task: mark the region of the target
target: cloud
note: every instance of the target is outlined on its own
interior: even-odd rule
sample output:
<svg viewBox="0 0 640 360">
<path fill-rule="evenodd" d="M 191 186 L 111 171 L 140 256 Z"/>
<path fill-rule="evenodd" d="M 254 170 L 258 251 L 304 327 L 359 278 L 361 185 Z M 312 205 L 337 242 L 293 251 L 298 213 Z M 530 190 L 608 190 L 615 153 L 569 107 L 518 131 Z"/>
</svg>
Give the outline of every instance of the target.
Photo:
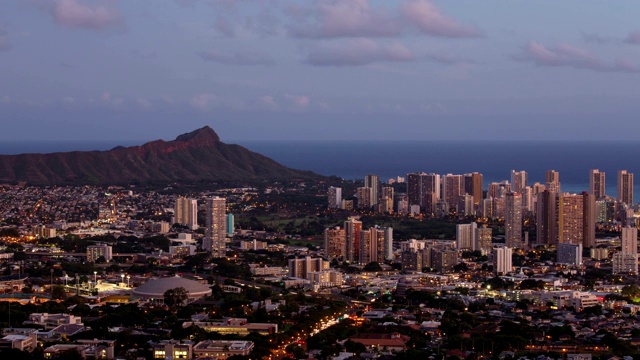
<svg viewBox="0 0 640 360">
<path fill-rule="evenodd" d="M 369 39 L 362 38 L 336 43 L 330 43 L 322 44 L 313 49 L 305 60 L 306 63 L 316 66 L 356 66 L 365 65 L 377 62 L 405 62 L 415 60 L 414 54 L 404 46 L 398 43 L 385 45 L 381 45 L 374 41 Z"/>
<path fill-rule="evenodd" d="M 117 107 L 121 106 L 124 102 L 124 99 L 120 97 L 114 97 L 108 92 L 103 92 L 100 98 L 101 98 L 102 102 L 113 106 Z"/>
<path fill-rule="evenodd" d="M 274 97 L 269 95 L 264 95 L 266 96 L 261 96 L 258 101 L 261 108 L 265 108 L 271 110 L 275 110 L 279 108 L 279 106 Z"/>
<path fill-rule="evenodd" d="M 372 8 L 367 0 L 352 0 L 346 1 L 333 0 L 321 2 L 308 13 L 315 18 L 315 23 L 311 25 L 296 26 L 291 28 L 291 34 L 297 37 L 312 38 L 353 37 L 386 37 L 399 35 L 402 31 L 402 25 L 397 17 L 390 14 L 386 10 Z M 304 14 L 304 9 L 297 9 L 296 15 Z"/>
<path fill-rule="evenodd" d="M 422 32 L 429 35 L 434 36 L 456 38 L 469 38 L 481 36 L 481 32 L 476 27 L 459 23 L 453 18 L 443 15 L 435 5 L 429 0 L 411 0 L 404 3 L 401 7 L 401 12 L 404 18 Z"/>
<path fill-rule="evenodd" d="M 75 28 L 79 28 L 97 30 L 108 28 L 115 25 L 121 21 L 121 14 L 107 2 L 103 1 L 96 5 L 89 5 L 82 3 L 78 0 L 53 0 L 51 4 L 51 13 L 55 22 L 62 25 Z"/>
<path fill-rule="evenodd" d="M 635 32 L 630 32 L 627 36 L 624 41 L 629 44 L 640 44 L 640 31 L 633 31 Z"/>
<path fill-rule="evenodd" d="M 228 19 L 223 17 L 218 17 L 214 23 L 213 28 L 215 29 L 217 33 L 223 36 L 230 38 L 234 38 L 236 35 L 236 33 L 234 25 Z"/>
<path fill-rule="evenodd" d="M 613 40 L 611 37 L 605 37 L 598 34 L 581 32 L 582 37 L 585 42 L 590 43 L 602 44 L 610 42 Z"/>
<path fill-rule="evenodd" d="M 298 6 L 288 8 L 285 12 L 297 22 L 304 24 L 290 26 L 290 32 L 294 37 L 311 38 L 365 37 L 396 37 L 410 29 L 414 29 L 424 34 L 432 36 L 456 38 L 469 38 L 481 36 L 481 32 L 476 27 L 462 24 L 450 17 L 443 15 L 431 0 L 405 0 L 399 8 L 373 7 L 368 0 L 352 0 L 348 1 L 334 0 L 327 0 L 312 8 L 305 8 Z"/>
<path fill-rule="evenodd" d="M 7 31 L 0 29 L 0 52 L 5 51 L 7 51 L 11 49 L 11 43 L 9 39 L 9 35 Z"/>
<path fill-rule="evenodd" d="M 276 62 L 267 55 L 252 49 L 243 49 L 231 54 L 226 54 L 216 51 L 208 51 L 197 53 L 201 58 L 206 61 L 227 65 L 272 65 Z"/>
<path fill-rule="evenodd" d="M 208 111 L 214 108 L 224 108 L 230 110 L 234 110 L 238 111 L 247 109 L 245 103 L 241 100 L 236 98 L 226 97 L 222 97 L 212 93 L 203 93 L 193 97 L 190 101 L 191 106 L 202 111 Z"/>
<path fill-rule="evenodd" d="M 600 72 L 629 72 L 633 73 L 638 72 L 638 68 L 625 60 L 617 60 L 613 64 L 609 64 L 587 51 L 568 44 L 560 44 L 554 47 L 547 47 L 535 41 L 530 41 L 524 48 L 522 53 L 512 56 L 513 60 L 525 62 L 531 62 L 538 66 L 557 67 L 568 67 L 578 69 L 590 70 Z"/>
<path fill-rule="evenodd" d="M 148 99 L 142 98 L 138 98 L 136 101 L 137 105 L 141 108 L 146 109 L 148 109 L 152 107 L 152 103 Z"/>
<path fill-rule="evenodd" d="M 215 106 L 218 99 L 216 95 L 209 93 L 202 93 L 192 98 L 190 102 L 192 106 L 203 111 L 206 111 L 210 109 Z"/>
<path fill-rule="evenodd" d="M 285 100 L 287 100 L 289 104 L 289 110 L 294 111 L 304 111 L 309 107 L 310 103 L 310 97 L 303 95 L 285 94 L 284 96 Z"/>
</svg>

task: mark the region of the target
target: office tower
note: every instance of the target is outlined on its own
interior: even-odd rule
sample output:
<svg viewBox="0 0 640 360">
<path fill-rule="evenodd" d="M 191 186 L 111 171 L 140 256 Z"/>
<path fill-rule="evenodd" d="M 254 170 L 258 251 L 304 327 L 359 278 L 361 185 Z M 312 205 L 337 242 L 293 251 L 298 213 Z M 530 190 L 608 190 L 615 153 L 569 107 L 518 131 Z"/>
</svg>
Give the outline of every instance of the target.
<svg viewBox="0 0 640 360">
<path fill-rule="evenodd" d="M 456 227 L 456 234 L 457 250 L 477 250 L 476 245 L 477 223 L 473 222 L 469 224 L 458 224 Z"/>
<path fill-rule="evenodd" d="M 601 172 L 597 169 L 591 169 L 589 179 L 589 193 L 594 195 L 597 200 L 605 196 L 606 187 L 605 180 L 605 173 Z"/>
<path fill-rule="evenodd" d="M 527 172 L 523 170 L 522 171 L 518 171 L 512 170 L 511 173 L 511 179 L 512 189 L 511 189 L 513 192 L 522 193 L 523 189 L 527 186 L 528 178 Z"/>
<path fill-rule="evenodd" d="M 206 221 L 205 236 L 203 240 L 203 249 L 209 252 L 211 252 L 213 257 L 226 257 L 226 251 L 225 237 L 226 227 L 225 219 L 226 207 L 226 199 L 217 196 L 206 200 Z"/>
<path fill-rule="evenodd" d="M 557 247 L 557 262 L 561 264 L 565 264 L 575 266 L 582 266 L 582 256 L 583 248 L 582 244 L 559 243 Z"/>
<path fill-rule="evenodd" d="M 227 223 L 226 225 L 227 235 L 232 236 L 234 235 L 235 223 L 234 215 L 232 213 L 228 213 L 230 214 L 227 214 Z"/>
<path fill-rule="evenodd" d="M 493 257 L 494 271 L 496 275 L 505 275 L 508 273 L 512 272 L 512 256 L 513 252 L 511 248 L 504 246 L 493 248 Z"/>
<path fill-rule="evenodd" d="M 198 226 L 197 221 L 197 200 L 193 199 L 189 199 L 184 197 L 177 197 L 174 209 L 174 213 L 175 223 L 186 226 L 192 230 L 197 230 Z"/>
<path fill-rule="evenodd" d="M 440 176 L 437 174 L 415 173 L 407 174 L 407 194 L 409 205 L 418 205 L 428 214 L 433 214 L 435 211 L 436 202 L 440 196 Z"/>
<path fill-rule="evenodd" d="M 560 192 L 560 187 L 559 172 L 558 172 L 554 170 L 550 170 L 546 172 L 545 180 L 546 178 L 546 188 L 550 191 L 558 193 Z"/>
<path fill-rule="evenodd" d="M 332 187 L 334 186 L 330 187 L 329 188 L 327 193 L 328 199 L 328 208 L 333 209 L 341 209 L 342 207 L 342 188 L 338 187 Z"/>
<path fill-rule="evenodd" d="M 474 246 L 474 250 L 479 250 L 483 255 L 487 255 L 491 252 L 492 246 L 492 229 L 487 227 L 487 225 L 483 225 L 482 227 L 476 229 L 476 236 L 475 234 L 476 245 Z"/>
<path fill-rule="evenodd" d="M 505 203 L 505 245 L 510 248 L 519 248 L 523 247 L 522 236 L 522 195 L 519 193 L 510 192 L 506 194 Z"/>
<path fill-rule="evenodd" d="M 449 207 L 454 207 L 457 209 L 458 198 L 463 192 L 464 188 L 463 179 L 462 175 L 447 174 L 443 176 L 443 181 L 442 200 L 447 203 Z"/>
<path fill-rule="evenodd" d="M 460 195 L 458 198 L 458 202 L 457 206 L 458 212 L 460 215 L 471 216 L 475 215 L 473 199 L 473 196 L 469 194 L 463 194 L 465 195 Z"/>
<path fill-rule="evenodd" d="M 326 228 L 324 232 L 324 247 L 326 255 L 329 259 L 340 258 L 345 258 L 346 252 L 346 234 L 345 230 L 339 227 L 333 228 Z"/>
<path fill-rule="evenodd" d="M 370 174 L 365 176 L 364 183 L 365 181 L 365 187 L 371 188 L 371 206 L 377 204 L 380 196 L 380 190 L 381 184 L 380 179 L 378 175 L 377 175 Z"/>
<path fill-rule="evenodd" d="M 618 201 L 627 205 L 632 206 L 633 204 L 633 180 L 633 173 L 630 173 L 625 170 L 620 170 L 618 173 Z"/>
<path fill-rule="evenodd" d="M 479 204 L 483 197 L 483 174 L 476 172 L 472 172 L 474 173 L 469 173 L 464 175 L 464 191 L 465 193 L 473 196 L 473 201 L 476 206 Z"/>
<path fill-rule="evenodd" d="M 373 195 L 372 188 L 368 187 L 358 187 L 357 190 L 356 196 L 358 200 L 358 208 L 363 209 L 370 209 L 373 205 Z"/>
<path fill-rule="evenodd" d="M 344 224 L 345 235 L 346 243 L 346 260 L 352 263 L 359 263 L 359 259 L 360 239 L 362 228 L 362 222 L 356 217 L 350 217 Z"/>
</svg>

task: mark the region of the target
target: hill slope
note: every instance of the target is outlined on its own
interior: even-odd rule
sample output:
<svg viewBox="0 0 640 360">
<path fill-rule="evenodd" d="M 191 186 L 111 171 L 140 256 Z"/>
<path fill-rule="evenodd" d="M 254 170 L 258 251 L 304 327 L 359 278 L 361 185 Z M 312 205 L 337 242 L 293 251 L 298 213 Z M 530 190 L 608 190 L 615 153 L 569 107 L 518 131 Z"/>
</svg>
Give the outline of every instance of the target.
<svg viewBox="0 0 640 360">
<path fill-rule="evenodd" d="M 222 143 L 214 130 L 208 126 L 186 134 L 181 135 L 172 141 L 156 140 L 140 146 L 118 147 L 108 151 L 83 151 L 40 154 L 0 155 L 0 182 L 10 182 L 25 181 L 30 184 L 41 185 L 68 184 L 116 184 L 170 181 L 199 181 L 203 180 L 220 181 L 269 179 L 313 178 L 321 176 L 309 172 L 290 169 L 264 156 L 237 145 L 233 145 Z"/>
</svg>

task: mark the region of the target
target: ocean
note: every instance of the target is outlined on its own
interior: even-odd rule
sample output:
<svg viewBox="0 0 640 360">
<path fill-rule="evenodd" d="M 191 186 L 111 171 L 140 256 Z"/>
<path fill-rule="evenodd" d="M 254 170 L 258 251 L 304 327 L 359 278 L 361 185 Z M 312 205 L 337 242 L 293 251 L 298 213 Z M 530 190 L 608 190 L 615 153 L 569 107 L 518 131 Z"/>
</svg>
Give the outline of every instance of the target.
<svg viewBox="0 0 640 360">
<path fill-rule="evenodd" d="M 606 173 L 606 194 L 616 197 L 617 171 L 623 169 L 638 174 L 640 170 L 640 162 L 636 158 L 640 153 L 640 142 L 554 141 L 502 142 L 474 141 L 272 141 L 240 141 L 239 144 L 273 159 L 289 167 L 312 171 L 324 175 L 334 175 L 347 179 L 360 179 L 369 173 L 379 175 L 383 181 L 412 172 L 425 172 L 462 174 L 476 171 L 483 174 L 485 187 L 492 181 L 510 180 L 510 170 L 524 170 L 528 172 L 530 184 L 544 181 L 545 172 L 552 169 L 559 171 L 562 191 L 577 192 L 588 190 L 589 169 L 596 168 Z M 0 142 L 0 154 L 38 153 L 81 150 L 107 150 L 119 145 L 128 146 L 143 143 L 131 141 L 127 142 L 107 141 L 51 142 Z M 639 199 L 640 189 L 636 186 L 635 199 Z"/>
</svg>

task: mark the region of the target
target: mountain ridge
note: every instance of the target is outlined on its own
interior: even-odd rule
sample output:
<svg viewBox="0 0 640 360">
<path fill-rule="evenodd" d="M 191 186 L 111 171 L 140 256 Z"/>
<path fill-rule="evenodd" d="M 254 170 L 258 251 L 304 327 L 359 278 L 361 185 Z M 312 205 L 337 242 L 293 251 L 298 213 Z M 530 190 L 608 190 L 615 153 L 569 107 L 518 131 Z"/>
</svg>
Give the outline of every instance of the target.
<svg viewBox="0 0 640 360">
<path fill-rule="evenodd" d="M 251 151 L 239 145 L 227 144 L 221 141 L 217 133 L 209 126 L 181 135 L 170 141 L 156 140 L 140 145 L 126 147 L 118 146 L 106 151 L 75 151 L 38 154 L 0 155 L 0 182 L 25 182 L 35 185 L 93 184 L 99 185 L 167 181 L 221 181 L 244 180 L 281 180 L 295 178 L 309 179 L 321 177 L 313 172 L 290 169 L 265 156 Z"/>
</svg>

